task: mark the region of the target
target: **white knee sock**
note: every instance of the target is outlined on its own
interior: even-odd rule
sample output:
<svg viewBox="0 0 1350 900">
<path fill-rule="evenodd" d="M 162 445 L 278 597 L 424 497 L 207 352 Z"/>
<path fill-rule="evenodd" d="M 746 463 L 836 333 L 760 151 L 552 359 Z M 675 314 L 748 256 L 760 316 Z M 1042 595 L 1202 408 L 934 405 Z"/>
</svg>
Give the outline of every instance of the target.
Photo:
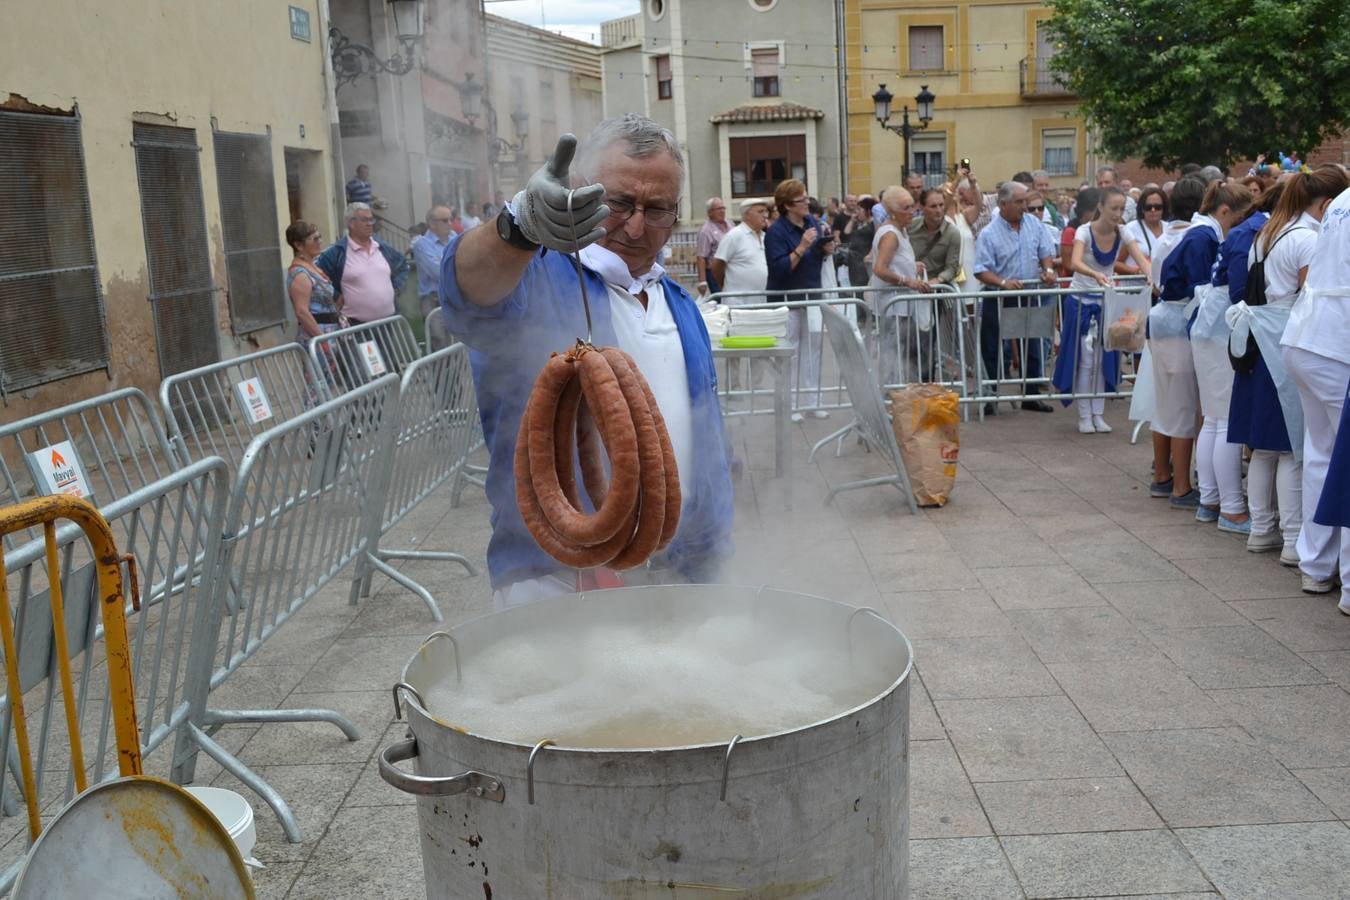
<svg viewBox="0 0 1350 900">
<path fill-rule="evenodd" d="M 1275 509 L 1274 505 L 1275 485 L 1279 454 L 1273 451 L 1254 450 L 1248 469 L 1248 478 L 1247 487 L 1249 508 L 1252 519 L 1251 534 L 1267 534 L 1275 529 Z"/>
<path fill-rule="evenodd" d="M 1212 451 L 1212 466 L 1219 496 L 1221 512 L 1228 517 L 1240 516 L 1247 512 L 1247 503 L 1242 489 L 1241 466 L 1241 445 L 1229 443 L 1227 439 L 1227 419 L 1216 419 L 1215 424 L 1214 445 Z"/>
<path fill-rule="evenodd" d="M 1217 507 L 1220 503 L 1220 494 L 1214 466 L 1214 453 L 1217 437 L 1216 420 L 1209 417 L 1204 417 L 1202 426 L 1196 439 L 1195 448 L 1195 463 L 1201 504 L 1208 507 Z"/>
<path fill-rule="evenodd" d="M 1275 478 L 1275 484 L 1279 510 L 1280 525 L 1285 545 L 1292 546 L 1296 545 L 1302 524 L 1302 467 L 1291 452 L 1278 454 L 1278 466 Z"/>
</svg>

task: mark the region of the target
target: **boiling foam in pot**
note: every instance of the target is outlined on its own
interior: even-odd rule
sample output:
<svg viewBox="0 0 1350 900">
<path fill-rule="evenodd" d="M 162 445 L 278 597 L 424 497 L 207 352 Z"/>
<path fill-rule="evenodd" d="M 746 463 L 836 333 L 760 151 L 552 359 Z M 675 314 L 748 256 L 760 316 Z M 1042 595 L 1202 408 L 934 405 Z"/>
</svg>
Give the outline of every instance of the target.
<svg viewBox="0 0 1350 900">
<path fill-rule="evenodd" d="M 871 701 L 897 679 L 899 669 L 851 659 L 845 634 L 790 637 L 777 630 L 770 634 L 748 615 L 724 615 L 694 625 L 602 624 L 515 636 L 491 643 L 463 661 L 461 682 L 457 683 L 453 664 L 424 693 L 430 713 L 443 722 L 479 735 L 529 744 L 548 738 L 563 746 L 590 748 L 668 747 L 729 741 L 736 734 L 750 737 L 808 726 Z"/>
</svg>

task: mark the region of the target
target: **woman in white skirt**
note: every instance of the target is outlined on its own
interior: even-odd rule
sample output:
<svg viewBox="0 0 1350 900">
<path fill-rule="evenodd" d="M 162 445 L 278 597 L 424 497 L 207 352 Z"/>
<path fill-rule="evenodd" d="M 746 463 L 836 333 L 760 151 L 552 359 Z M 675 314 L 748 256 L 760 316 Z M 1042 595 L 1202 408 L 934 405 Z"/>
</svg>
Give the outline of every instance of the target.
<svg viewBox="0 0 1350 900">
<path fill-rule="evenodd" d="M 1220 244 L 1229 229 L 1242 220 L 1253 200 L 1250 190 L 1240 185 L 1229 185 L 1216 181 L 1207 188 L 1198 213 L 1192 218 L 1191 225 L 1163 262 L 1160 274 L 1159 302 L 1149 315 L 1149 347 L 1154 366 L 1156 402 L 1153 432 L 1169 439 L 1172 488 L 1169 501 L 1174 508 L 1194 510 L 1200 505 L 1200 492 L 1191 486 L 1191 462 L 1195 439 L 1199 431 L 1199 390 L 1188 333 L 1192 310 L 1188 308 L 1198 285 L 1209 284 Z M 1155 441 L 1155 483 L 1167 469 L 1158 470 Z"/>
<path fill-rule="evenodd" d="M 1350 375 L 1350 190 L 1343 190 L 1326 208 L 1302 292 L 1294 304 L 1281 342 L 1283 360 L 1298 390 L 1304 417 L 1303 470 L 1302 485 L 1303 519 L 1297 544 L 1303 591 L 1310 593 L 1330 593 L 1338 583 L 1350 584 L 1350 530 L 1316 521 L 1315 515 L 1325 484 L 1346 484 L 1343 472 L 1329 480 L 1330 462 L 1341 422 Z M 1343 586 L 1342 609 L 1348 603 Z M 1326 169 L 1321 167 L 1312 174 L 1319 177 Z"/>
<path fill-rule="evenodd" d="M 1206 183 L 1197 177 L 1184 177 L 1174 185 L 1168 199 L 1172 219 L 1168 220 L 1163 235 L 1151 246 L 1149 279 L 1154 291 L 1155 303 L 1160 289 L 1162 265 L 1187 231 L 1203 200 Z M 1170 499 L 1174 485 L 1172 474 L 1171 438 L 1151 426 L 1152 444 L 1154 453 L 1153 476 L 1150 487 L 1150 496 L 1157 499 Z M 1148 417 L 1150 423 L 1156 416 L 1156 375 L 1152 372 L 1157 368 L 1148 352 L 1146 359 L 1149 382 L 1155 396 L 1150 398 Z"/>
</svg>

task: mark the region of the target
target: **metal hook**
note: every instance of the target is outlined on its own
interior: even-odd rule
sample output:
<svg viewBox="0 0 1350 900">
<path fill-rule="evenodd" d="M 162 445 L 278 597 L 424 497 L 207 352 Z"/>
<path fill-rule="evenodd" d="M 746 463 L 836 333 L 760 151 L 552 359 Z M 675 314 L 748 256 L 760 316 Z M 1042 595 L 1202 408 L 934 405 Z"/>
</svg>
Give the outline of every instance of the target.
<svg viewBox="0 0 1350 900">
<path fill-rule="evenodd" d="M 574 190 L 569 190 L 567 197 L 567 209 L 570 221 L 571 235 L 574 249 L 571 258 L 578 276 L 585 315 L 587 328 L 586 344 L 593 344 L 593 330 L 591 312 L 586 284 L 581 262 L 579 256 L 579 249 L 573 205 Z"/>
<path fill-rule="evenodd" d="M 848 644 L 850 661 L 852 660 L 854 649 L 851 629 L 852 623 L 857 616 L 864 613 L 870 614 L 884 623 L 889 624 L 887 621 L 878 611 L 871 607 L 864 606 L 855 608 L 849 616 L 846 622 L 845 628 Z"/>
<path fill-rule="evenodd" d="M 443 631 L 432 632 L 419 648 L 419 650 L 424 649 L 433 642 L 436 638 L 444 638 L 450 641 L 455 652 L 455 666 L 457 683 L 462 681 L 462 670 L 460 657 L 461 655 L 456 638 L 450 633 Z"/>
<path fill-rule="evenodd" d="M 426 703 L 418 690 L 413 686 L 406 682 L 401 681 L 395 684 L 392 690 L 395 709 L 395 720 L 401 719 L 403 715 L 401 703 L 400 691 L 403 690 L 410 692 L 420 705 L 425 709 Z"/>
<path fill-rule="evenodd" d="M 732 754 L 739 741 L 742 741 L 742 735 L 738 734 L 732 738 L 728 745 L 724 761 L 724 769 L 722 775 L 720 798 L 720 802 L 726 802 L 727 794 L 729 775 L 729 768 Z"/>
<path fill-rule="evenodd" d="M 537 756 L 542 749 L 548 746 L 552 746 L 556 743 L 550 739 L 544 739 L 537 743 L 532 750 L 528 758 L 527 767 L 527 797 L 529 805 L 534 805 L 535 801 L 534 778 L 534 767 Z"/>
</svg>

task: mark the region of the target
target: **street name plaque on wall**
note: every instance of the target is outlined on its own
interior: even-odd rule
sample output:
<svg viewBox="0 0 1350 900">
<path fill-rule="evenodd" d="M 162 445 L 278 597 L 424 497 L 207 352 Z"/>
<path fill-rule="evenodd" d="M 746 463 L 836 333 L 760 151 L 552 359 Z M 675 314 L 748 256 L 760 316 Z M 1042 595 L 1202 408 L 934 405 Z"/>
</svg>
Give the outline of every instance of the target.
<svg viewBox="0 0 1350 900">
<path fill-rule="evenodd" d="M 293 6 L 289 6 L 290 33 L 292 38 L 304 42 L 311 42 L 311 36 L 310 13 L 306 10 Z"/>
</svg>

